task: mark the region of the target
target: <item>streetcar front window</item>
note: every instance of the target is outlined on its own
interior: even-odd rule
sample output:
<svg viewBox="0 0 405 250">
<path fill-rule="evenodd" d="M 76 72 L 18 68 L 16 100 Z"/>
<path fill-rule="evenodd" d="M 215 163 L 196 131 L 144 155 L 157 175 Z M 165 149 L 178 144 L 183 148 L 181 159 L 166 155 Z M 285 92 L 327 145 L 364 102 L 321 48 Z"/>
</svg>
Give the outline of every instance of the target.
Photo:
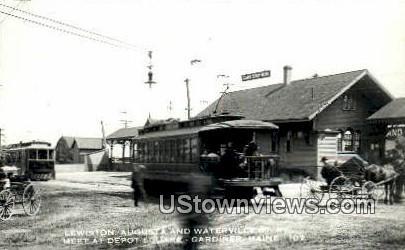
<svg viewBox="0 0 405 250">
<path fill-rule="evenodd" d="M 30 150 L 29 153 L 29 159 L 36 159 L 37 157 L 37 151 L 35 150 Z"/>
<path fill-rule="evenodd" d="M 43 150 L 38 150 L 38 159 L 43 160 L 49 159 L 48 158 L 48 150 L 47 150 L 41 149 Z"/>
</svg>

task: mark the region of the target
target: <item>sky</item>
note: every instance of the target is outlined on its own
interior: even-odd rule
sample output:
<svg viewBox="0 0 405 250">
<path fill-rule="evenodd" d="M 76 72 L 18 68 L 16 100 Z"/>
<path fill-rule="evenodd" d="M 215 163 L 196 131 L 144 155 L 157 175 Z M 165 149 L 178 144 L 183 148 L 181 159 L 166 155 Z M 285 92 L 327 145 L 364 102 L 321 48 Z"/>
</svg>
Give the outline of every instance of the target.
<svg viewBox="0 0 405 250">
<path fill-rule="evenodd" d="M 16 6 L 20 9 L 61 21 L 133 44 L 132 49 L 119 48 L 71 35 L 14 18 L 0 13 L 0 105 L 0 126 L 3 130 L 3 144 L 36 139 L 49 141 L 55 144 L 60 136 L 101 137 L 100 120 L 104 122 L 106 135 L 124 126 L 119 120 L 131 120 L 130 126 L 143 125 L 149 113 L 154 118 L 175 118 L 186 119 L 186 90 L 184 80 L 190 78 L 191 114 L 195 115 L 219 96 L 225 82 L 230 83 L 230 91 L 282 82 L 282 66 L 292 65 L 292 80 L 310 77 L 316 73 L 321 76 L 367 68 L 375 78 L 396 97 L 405 96 L 405 1 L 362 1 L 295 0 L 265 1 L 209 0 L 205 1 L 123 0 L 32 0 L 28 1 L 0 0 L 0 4 Z M 271 78 L 241 82 L 241 75 L 271 69 Z M 147 80 L 148 50 L 153 50 L 152 57 L 155 84 L 151 89 L 143 83 Z M 0 11 L 6 11 L 15 15 L 23 14 L 0 5 Z M 228 79 L 217 78 L 218 74 L 230 75 Z M 200 59 L 201 63 L 189 64 L 192 59 Z"/>
</svg>

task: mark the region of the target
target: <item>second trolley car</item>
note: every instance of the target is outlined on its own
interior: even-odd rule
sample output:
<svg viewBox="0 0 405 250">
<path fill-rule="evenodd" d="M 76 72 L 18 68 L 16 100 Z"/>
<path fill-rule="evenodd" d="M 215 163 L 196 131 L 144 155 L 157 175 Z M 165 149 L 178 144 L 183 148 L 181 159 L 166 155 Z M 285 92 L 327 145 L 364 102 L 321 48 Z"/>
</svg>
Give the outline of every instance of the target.
<svg viewBox="0 0 405 250">
<path fill-rule="evenodd" d="M 34 141 L 29 142 L 23 142 L 16 144 L 9 145 L 6 150 L 6 165 L 15 165 L 18 169 L 18 175 L 22 175 L 27 177 L 32 180 L 49 180 L 55 178 L 55 169 L 54 150 L 49 142 Z"/>
</svg>

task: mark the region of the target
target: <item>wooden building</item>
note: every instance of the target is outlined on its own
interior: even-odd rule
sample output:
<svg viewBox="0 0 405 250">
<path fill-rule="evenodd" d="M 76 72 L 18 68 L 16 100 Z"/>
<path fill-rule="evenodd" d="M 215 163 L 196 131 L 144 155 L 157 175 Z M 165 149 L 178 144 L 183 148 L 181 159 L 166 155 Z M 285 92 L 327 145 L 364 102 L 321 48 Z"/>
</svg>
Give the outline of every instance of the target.
<svg viewBox="0 0 405 250">
<path fill-rule="evenodd" d="M 114 163 L 119 162 L 123 162 L 130 161 L 131 157 L 133 157 L 134 151 L 135 151 L 133 139 L 134 137 L 138 136 L 138 130 L 142 127 L 132 127 L 128 128 L 123 128 L 119 129 L 106 137 L 106 140 L 110 147 L 110 158 Z M 117 150 L 117 146 L 120 151 L 119 157 L 116 152 Z"/>
<path fill-rule="evenodd" d="M 405 98 L 399 98 L 392 101 L 383 107 L 367 119 L 372 126 L 377 128 L 377 130 L 381 131 L 385 129 L 385 143 L 384 148 L 379 148 L 380 151 L 384 151 L 389 150 L 395 147 L 395 141 L 401 138 L 405 138 Z"/>
<path fill-rule="evenodd" d="M 72 146 L 74 141 L 74 137 L 62 136 L 58 141 L 55 147 L 55 157 L 56 163 L 63 164 L 73 163 L 73 158 L 74 160 Z"/>
<path fill-rule="evenodd" d="M 285 66 L 284 71 L 284 79 L 282 83 L 228 93 L 222 96 L 197 115 L 204 116 L 223 114 L 241 115 L 248 119 L 267 121 L 274 123 L 280 127 L 279 135 L 274 138 L 268 138 L 268 150 L 279 153 L 281 157 L 280 164 L 284 169 L 288 169 L 290 173 L 296 171 L 318 178 L 321 167 L 320 159 L 325 156 L 335 161 L 345 156 L 358 155 L 369 161 L 377 161 L 382 155 L 380 149 L 384 143 L 384 134 L 376 127 L 367 122 L 367 118 L 394 99 L 391 95 L 367 70 L 362 70 L 306 79 L 291 81 L 291 67 Z"/>
<path fill-rule="evenodd" d="M 58 141 L 55 148 L 55 159 L 57 163 L 62 164 L 84 163 L 84 159 L 87 154 L 103 149 L 102 138 L 94 138 L 74 137 L 62 136 Z"/>
</svg>

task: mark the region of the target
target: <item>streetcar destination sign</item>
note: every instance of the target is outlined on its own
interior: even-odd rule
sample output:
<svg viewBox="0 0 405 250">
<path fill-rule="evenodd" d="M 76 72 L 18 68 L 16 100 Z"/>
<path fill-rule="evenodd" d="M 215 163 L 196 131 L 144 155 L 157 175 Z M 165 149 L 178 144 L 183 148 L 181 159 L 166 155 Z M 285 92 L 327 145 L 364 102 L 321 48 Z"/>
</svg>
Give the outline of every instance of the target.
<svg viewBox="0 0 405 250">
<path fill-rule="evenodd" d="M 245 74 L 240 77 L 242 77 L 242 81 L 245 81 L 257 79 L 268 77 L 270 77 L 271 73 L 270 69 L 265 71 L 257 72 L 255 73 Z"/>
</svg>

